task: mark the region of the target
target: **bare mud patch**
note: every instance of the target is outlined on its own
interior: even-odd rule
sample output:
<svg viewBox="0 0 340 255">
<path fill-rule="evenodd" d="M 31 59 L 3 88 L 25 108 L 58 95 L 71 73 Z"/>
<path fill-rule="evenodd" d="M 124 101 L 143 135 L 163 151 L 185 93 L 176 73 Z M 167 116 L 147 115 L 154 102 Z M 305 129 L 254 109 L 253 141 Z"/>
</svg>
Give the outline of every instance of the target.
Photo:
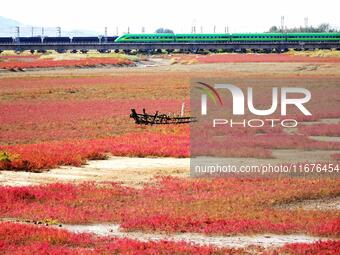
<svg viewBox="0 0 340 255">
<path fill-rule="evenodd" d="M 309 136 L 310 139 L 318 141 L 331 142 L 340 142 L 340 137 L 332 136 Z"/>
<path fill-rule="evenodd" d="M 272 153 L 276 160 L 276 161 L 280 161 L 280 163 L 285 162 L 293 163 L 310 162 L 325 162 L 334 161 L 331 157 L 332 154 L 339 153 L 339 151 L 335 150 L 310 150 L 312 151 L 306 150 L 287 149 L 285 150 L 272 150 Z"/>
<path fill-rule="evenodd" d="M 100 160 L 88 161 L 88 163 L 82 167 L 65 166 L 40 173 L 7 171 L 0 171 L 0 185 L 21 186 L 34 185 L 59 182 L 65 182 L 80 183 L 86 181 L 111 182 L 119 182 L 125 185 L 135 187 L 141 187 L 146 183 L 152 181 L 157 176 L 189 177 L 189 170 L 190 158 L 139 158 L 117 157 L 113 157 L 106 160 Z"/>
<path fill-rule="evenodd" d="M 185 178 L 190 177 L 190 158 L 140 158 L 118 157 L 112 157 L 106 160 L 94 160 L 81 167 L 65 166 L 40 173 L 8 171 L 0 171 L 0 185 L 21 186 L 45 184 L 59 182 L 70 183 L 80 183 L 85 181 L 108 182 L 118 182 L 128 186 L 139 188 L 145 184 L 155 181 L 155 176 L 171 176 Z M 283 163 L 320 162 L 327 162 L 334 161 L 330 155 L 340 152 L 333 150 L 318 150 L 310 151 L 291 149 L 285 150 L 272 150 L 273 158 L 268 159 L 252 158 L 223 158 L 224 162 L 229 165 L 233 165 L 239 167 L 245 165 L 279 165 Z"/>
<path fill-rule="evenodd" d="M 153 241 L 162 241 L 185 242 L 197 245 L 205 245 L 214 246 L 222 248 L 247 248 L 255 246 L 259 246 L 265 248 L 274 248 L 293 243 L 313 243 L 318 241 L 335 240 L 330 238 L 311 236 L 300 234 L 281 235 L 268 233 L 266 234 L 242 235 L 223 236 L 207 235 L 196 233 L 166 233 L 136 232 L 128 232 L 121 230 L 120 225 L 116 224 L 105 223 L 77 225 L 65 224 L 57 224 L 51 225 L 43 222 L 26 220 L 23 221 L 10 218 L 2 218 L 0 222 L 11 222 L 23 224 L 33 224 L 39 227 L 44 226 L 52 228 L 66 230 L 70 232 L 79 234 L 84 233 L 105 237 L 126 238 L 144 242 Z"/>
<path fill-rule="evenodd" d="M 324 118 L 317 121 L 309 121 L 299 122 L 298 126 L 299 125 L 300 126 L 304 125 L 309 126 L 321 124 L 339 124 L 340 122 L 340 118 Z M 298 127 L 294 128 L 283 128 L 283 131 L 288 134 L 295 134 L 299 133 L 299 131 Z"/>
<path fill-rule="evenodd" d="M 281 209 L 296 210 L 300 209 L 305 210 L 340 210 L 340 197 L 337 197 L 333 198 L 313 199 L 304 200 L 288 203 L 275 206 L 275 208 Z"/>
<path fill-rule="evenodd" d="M 63 225 L 63 228 L 71 232 L 80 233 L 89 233 L 104 236 L 108 236 L 122 238 L 128 238 L 143 241 L 157 241 L 162 240 L 179 242 L 182 241 L 188 242 L 200 245 L 211 245 L 219 247 L 225 247 L 244 248 L 252 245 L 256 245 L 264 247 L 278 247 L 286 244 L 299 242 L 308 243 L 312 243 L 321 240 L 328 240 L 325 238 L 317 237 L 313 237 L 305 235 L 280 235 L 268 234 L 244 236 L 208 236 L 201 234 L 192 233 L 170 234 L 149 233 L 139 232 L 125 232 L 121 231 L 119 225 L 115 224 L 97 224 L 93 225 Z"/>
</svg>

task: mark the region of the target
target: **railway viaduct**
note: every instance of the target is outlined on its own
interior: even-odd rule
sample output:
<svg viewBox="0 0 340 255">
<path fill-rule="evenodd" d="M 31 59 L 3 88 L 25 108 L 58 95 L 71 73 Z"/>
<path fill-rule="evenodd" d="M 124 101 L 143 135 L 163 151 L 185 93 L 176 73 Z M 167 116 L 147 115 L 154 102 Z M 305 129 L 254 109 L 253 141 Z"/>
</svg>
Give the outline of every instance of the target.
<svg viewBox="0 0 340 255">
<path fill-rule="evenodd" d="M 288 49 L 303 50 L 326 49 L 335 49 L 340 50 L 340 42 L 333 42 L 257 42 L 225 42 L 221 43 L 217 42 L 201 43 L 177 43 L 179 42 L 171 43 L 24 43 L 0 44 L 0 51 L 8 50 L 21 51 L 41 51 L 54 50 L 58 52 L 64 52 L 68 50 L 73 52 L 80 51 L 97 50 L 101 52 L 116 51 L 123 51 L 128 52 L 134 50 L 150 53 L 157 51 L 164 50 L 171 52 L 175 50 L 187 51 L 195 53 L 203 50 L 212 51 L 220 50 L 234 52 L 243 52 L 247 50 L 258 51 L 273 52 L 271 51 L 280 52 L 287 51 Z"/>
</svg>

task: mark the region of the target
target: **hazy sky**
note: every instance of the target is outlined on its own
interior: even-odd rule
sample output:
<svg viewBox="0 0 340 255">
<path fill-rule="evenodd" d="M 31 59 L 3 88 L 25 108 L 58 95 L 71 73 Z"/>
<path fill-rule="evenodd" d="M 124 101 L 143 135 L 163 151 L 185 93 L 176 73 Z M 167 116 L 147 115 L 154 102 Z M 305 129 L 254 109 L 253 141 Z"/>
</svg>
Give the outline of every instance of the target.
<svg viewBox="0 0 340 255">
<path fill-rule="evenodd" d="M 141 32 L 144 25 L 146 32 L 152 32 L 159 27 L 171 28 L 176 32 L 190 32 L 192 26 L 196 25 L 196 31 L 200 32 L 202 26 L 204 32 L 212 32 L 215 24 L 217 32 L 224 32 L 224 27 L 228 26 L 230 32 L 261 32 L 266 30 L 272 25 L 280 25 L 280 17 L 285 15 L 285 26 L 304 26 L 304 18 L 308 17 L 309 25 L 317 25 L 323 22 L 327 22 L 336 27 L 340 27 L 340 0 L 332 0 L 315 1 L 307 0 L 284 0 L 280 1 L 266 0 L 243 0 L 235 1 L 211 0 L 207 1 L 189 0 L 174 0 L 170 1 L 158 0 L 98 0 L 94 1 L 62 0 L 55 1 L 49 0 L 28 0 L 18 1 L 3 0 L 0 6 L 0 16 L 15 19 L 27 25 L 51 27 L 61 26 L 63 30 L 82 29 L 102 31 L 107 25 L 109 34 L 114 34 L 118 25 L 120 33 L 128 31 L 126 27 L 130 27 L 130 32 Z"/>
</svg>

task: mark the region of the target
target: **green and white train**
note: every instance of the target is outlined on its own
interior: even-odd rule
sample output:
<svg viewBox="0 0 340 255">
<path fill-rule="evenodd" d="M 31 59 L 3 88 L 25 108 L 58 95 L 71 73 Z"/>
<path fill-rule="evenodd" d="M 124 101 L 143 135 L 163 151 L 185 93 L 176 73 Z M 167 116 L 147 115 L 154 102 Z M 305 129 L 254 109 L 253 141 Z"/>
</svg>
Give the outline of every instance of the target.
<svg viewBox="0 0 340 255">
<path fill-rule="evenodd" d="M 115 42 L 120 43 L 161 43 L 182 42 L 186 43 L 199 42 L 205 43 L 203 42 L 308 42 L 336 42 L 334 41 L 340 42 L 340 33 L 237 33 L 233 34 L 125 34 L 115 39 Z"/>
</svg>

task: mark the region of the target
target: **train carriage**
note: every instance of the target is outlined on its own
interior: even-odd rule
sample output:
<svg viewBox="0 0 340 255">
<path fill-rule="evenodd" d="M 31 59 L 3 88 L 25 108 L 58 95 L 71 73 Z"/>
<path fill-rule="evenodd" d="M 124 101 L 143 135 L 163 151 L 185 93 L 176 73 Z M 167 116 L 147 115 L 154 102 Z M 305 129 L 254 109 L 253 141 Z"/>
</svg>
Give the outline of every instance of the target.
<svg viewBox="0 0 340 255">
<path fill-rule="evenodd" d="M 126 34 L 119 37 L 114 42 L 121 43 L 142 43 L 140 42 L 150 43 L 154 42 L 157 43 L 180 42 L 186 43 L 205 42 L 273 42 L 277 42 L 304 41 L 302 42 L 311 41 L 313 42 L 318 41 L 322 42 L 325 41 L 340 41 L 340 33 L 236 33 L 232 34 Z"/>
<path fill-rule="evenodd" d="M 60 43 L 64 44 L 65 43 L 70 43 L 71 41 L 72 40 L 68 37 L 44 37 L 43 39 L 43 43 L 59 44 Z"/>
<path fill-rule="evenodd" d="M 167 34 L 163 33 L 165 34 L 125 34 L 121 36 L 118 37 L 115 41 L 115 42 L 122 43 L 143 43 L 162 42 L 173 42 L 176 40 L 174 39 L 175 35 L 173 34 Z"/>
<path fill-rule="evenodd" d="M 248 42 L 252 41 L 257 42 L 261 42 L 286 41 L 286 35 L 281 33 L 253 33 L 249 34 L 239 33 L 237 34 L 231 34 L 231 41 L 238 42 L 243 42 L 248 41 Z"/>
<path fill-rule="evenodd" d="M 100 43 L 100 38 L 98 37 L 73 37 L 72 39 L 72 43 L 74 43 L 89 44 L 94 43 Z"/>
<path fill-rule="evenodd" d="M 176 34 L 175 37 L 175 41 L 178 42 L 223 42 L 230 41 L 230 35 L 228 34 Z"/>
<path fill-rule="evenodd" d="M 115 41 L 118 37 L 119 36 L 110 36 L 104 37 L 106 36 L 102 37 L 101 38 L 101 43 L 114 43 Z"/>
<path fill-rule="evenodd" d="M 0 37 L 0 44 L 12 44 L 13 42 L 13 38 L 11 37 Z"/>
<path fill-rule="evenodd" d="M 287 37 L 287 41 L 340 41 L 340 33 L 287 33 L 286 36 Z"/>
<path fill-rule="evenodd" d="M 14 40 L 18 43 L 29 44 L 41 44 L 42 42 L 42 38 L 39 36 L 35 36 L 37 37 L 19 37 Z"/>
</svg>

